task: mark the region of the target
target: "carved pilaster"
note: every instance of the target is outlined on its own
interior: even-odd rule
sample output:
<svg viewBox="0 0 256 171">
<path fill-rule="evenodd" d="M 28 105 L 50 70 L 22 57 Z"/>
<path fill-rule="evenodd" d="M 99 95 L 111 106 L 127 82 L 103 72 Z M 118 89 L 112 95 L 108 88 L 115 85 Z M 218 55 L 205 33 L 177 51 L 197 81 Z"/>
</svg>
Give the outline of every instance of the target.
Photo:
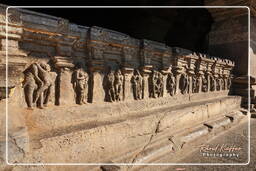
<svg viewBox="0 0 256 171">
<path fill-rule="evenodd" d="M 134 69 L 132 68 L 128 68 L 124 67 L 123 69 L 122 67 L 122 72 L 124 75 L 124 100 L 130 100 L 134 99 L 133 94 L 133 90 L 131 82 L 131 79 L 133 72 Z"/>
<path fill-rule="evenodd" d="M 149 97 L 149 76 L 151 72 L 152 66 L 153 65 L 147 65 L 143 67 L 142 66 L 141 70 L 143 78 L 143 90 L 142 95 L 143 99 L 148 99 Z"/>
<path fill-rule="evenodd" d="M 72 83 L 72 75 L 74 66 L 73 61 L 73 59 L 69 57 L 57 56 L 55 56 L 53 60 L 55 68 L 56 68 L 57 72 L 56 89 L 55 91 L 56 105 L 68 105 L 75 104 L 75 95 Z"/>
</svg>

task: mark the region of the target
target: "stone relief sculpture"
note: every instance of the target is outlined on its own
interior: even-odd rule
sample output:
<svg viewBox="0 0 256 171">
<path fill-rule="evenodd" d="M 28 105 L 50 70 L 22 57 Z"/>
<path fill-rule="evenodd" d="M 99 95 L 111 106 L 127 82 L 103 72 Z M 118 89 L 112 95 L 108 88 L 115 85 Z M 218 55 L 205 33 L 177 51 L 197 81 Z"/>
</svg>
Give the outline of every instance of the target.
<svg viewBox="0 0 256 171">
<path fill-rule="evenodd" d="M 149 97 L 155 98 L 160 97 L 164 96 L 163 95 L 163 87 L 164 89 L 163 82 L 163 76 L 159 71 L 153 70 L 149 78 L 149 90 L 150 92 Z"/>
<path fill-rule="evenodd" d="M 216 78 L 216 91 L 219 91 L 220 89 L 220 85 L 221 87 L 220 83 L 219 78 Z"/>
<path fill-rule="evenodd" d="M 114 76 L 115 76 L 114 82 L 115 98 L 116 101 L 121 101 L 123 89 L 123 86 L 124 78 L 122 74 L 120 69 L 119 69 L 115 72 Z"/>
<path fill-rule="evenodd" d="M 214 77 L 211 75 L 210 76 L 210 91 L 215 91 L 215 86 L 216 82 Z"/>
<path fill-rule="evenodd" d="M 134 72 L 133 77 L 132 75 L 131 82 L 133 91 L 133 95 L 135 100 L 139 100 L 142 99 L 142 93 L 143 79 L 138 69 L 135 69 Z"/>
<path fill-rule="evenodd" d="M 83 69 L 81 65 L 78 65 L 74 72 L 73 71 L 72 80 L 73 88 L 75 92 L 76 102 L 78 104 L 83 105 L 81 104 L 86 104 L 87 102 L 88 82 L 88 75 Z"/>
<path fill-rule="evenodd" d="M 184 73 L 182 74 L 181 75 L 179 83 L 179 87 L 182 94 L 184 94 L 188 93 L 188 89 L 189 85 L 188 75 Z"/>
<path fill-rule="evenodd" d="M 232 80 L 232 76 L 229 76 L 227 79 L 227 89 L 229 90 L 231 88 Z"/>
<path fill-rule="evenodd" d="M 174 96 L 176 91 L 176 81 L 175 77 L 172 72 L 168 74 L 167 79 L 167 92 L 172 96 Z"/>
<path fill-rule="evenodd" d="M 23 85 L 25 96 L 25 98 L 28 108 L 32 108 L 35 103 L 39 108 L 43 108 L 43 106 L 47 106 L 48 103 L 52 93 L 53 92 L 54 82 L 51 75 L 50 71 L 50 67 L 48 64 L 44 63 L 33 63 L 28 69 L 24 71 L 25 77 L 24 82 L 23 80 Z"/>
<path fill-rule="evenodd" d="M 198 79 L 196 75 L 195 74 L 192 78 L 192 93 L 197 93 L 198 91 L 198 82 L 197 84 L 198 80 Z"/>
<path fill-rule="evenodd" d="M 124 81 L 124 77 L 122 74 L 120 69 L 119 69 L 115 71 L 113 70 L 109 67 L 107 73 L 104 77 L 103 82 L 103 86 L 105 93 L 105 101 L 109 102 L 120 101 L 122 100 L 123 91 Z"/>
<path fill-rule="evenodd" d="M 208 83 L 207 76 L 203 75 L 202 76 L 202 92 L 207 92 L 208 90 Z"/>
<path fill-rule="evenodd" d="M 105 101 L 110 102 L 116 101 L 115 100 L 115 95 L 114 82 L 115 78 L 114 71 L 110 68 L 106 75 L 105 76 L 103 82 L 103 86 L 105 90 Z"/>
</svg>

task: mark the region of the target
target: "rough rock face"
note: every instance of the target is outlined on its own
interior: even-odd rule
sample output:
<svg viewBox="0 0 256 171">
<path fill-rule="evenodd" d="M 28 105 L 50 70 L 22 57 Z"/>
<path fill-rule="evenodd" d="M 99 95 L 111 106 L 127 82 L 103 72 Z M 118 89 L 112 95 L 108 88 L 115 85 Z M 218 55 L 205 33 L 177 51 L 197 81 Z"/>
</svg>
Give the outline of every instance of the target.
<svg viewBox="0 0 256 171">
<path fill-rule="evenodd" d="M 192 138 L 202 134 L 207 134 L 209 130 L 204 127 L 201 132 L 190 135 L 180 135 L 180 132 L 203 125 L 206 121 L 225 118 L 223 124 L 230 123 L 226 116 L 239 111 L 241 100 L 238 96 L 229 96 L 232 85 L 232 70 L 235 65 L 233 61 L 196 53 L 176 47 L 169 47 L 164 44 L 148 40 L 140 40 L 132 38 L 128 35 L 103 28 L 95 27 L 86 27 L 73 24 L 64 19 L 23 10 L 10 9 L 8 29 L 3 25 L 5 21 L 4 7 L 1 6 L 0 16 L 1 60 L 0 70 L 5 71 L 5 42 L 5 34 L 8 30 L 8 83 L 7 88 L 4 80 L 0 86 L 8 89 L 7 94 L 1 94 L 0 109 L 1 133 L 0 146 L 1 158 L 3 158 L 5 149 L 5 117 L 8 116 L 8 162 L 13 163 L 68 163 L 119 162 L 130 163 L 151 161 L 153 157 L 147 156 L 146 152 L 163 147 L 176 148 L 177 144 L 175 139 L 184 144 Z M 8 99 L 8 114 L 6 115 L 5 103 Z M 107 170 L 109 166 L 101 168 Z"/>
</svg>

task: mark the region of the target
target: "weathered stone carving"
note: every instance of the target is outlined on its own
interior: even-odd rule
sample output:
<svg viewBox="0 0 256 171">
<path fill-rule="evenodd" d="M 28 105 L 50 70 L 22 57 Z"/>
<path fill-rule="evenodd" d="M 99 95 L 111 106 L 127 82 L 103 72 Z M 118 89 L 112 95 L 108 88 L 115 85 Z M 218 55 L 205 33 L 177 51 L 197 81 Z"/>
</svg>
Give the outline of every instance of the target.
<svg viewBox="0 0 256 171">
<path fill-rule="evenodd" d="M 76 103 L 82 105 L 87 103 L 87 95 L 88 79 L 88 75 L 83 69 L 81 66 L 82 65 L 78 65 L 73 74 L 72 78 L 72 82 L 73 86 L 76 96 Z"/>
<path fill-rule="evenodd" d="M 115 100 L 117 101 L 121 101 L 122 96 L 123 94 L 123 90 L 124 76 L 122 74 L 120 69 L 119 69 L 115 72 L 114 76 L 115 75 L 114 85 L 115 95 Z"/>
<path fill-rule="evenodd" d="M 134 73 L 131 79 L 132 86 L 134 99 L 137 100 L 138 100 L 142 99 L 142 93 L 143 79 L 138 69 L 134 70 Z"/>
<path fill-rule="evenodd" d="M 176 92 L 176 81 L 175 77 L 172 72 L 170 72 L 167 77 L 167 92 L 172 96 L 174 96 Z"/>
<path fill-rule="evenodd" d="M 184 73 L 182 73 L 180 77 L 179 83 L 179 87 L 182 94 L 184 94 L 188 93 L 188 89 L 189 85 L 188 75 Z"/>
<path fill-rule="evenodd" d="M 110 67 L 106 75 L 104 76 L 103 85 L 105 93 L 105 101 L 110 102 L 116 101 L 115 100 L 115 92 L 114 83 L 115 77 L 114 72 Z"/>
<path fill-rule="evenodd" d="M 207 76 L 203 75 L 202 76 L 202 92 L 207 92 L 208 90 L 208 81 Z"/>
<path fill-rule="evenodd" d="M 199 77 L 195 75 L 193 75 L 192 80 L 192 93 L 198 93 L 199 87 Z"/>
<path fill-rule="evenodd" d="M 215 79 L 211 74 L 210 76 L 210 91 L 215 91 L 216 83 Z"/>
<path fill-rule="evenodd" d="M 23 88 L 24 88 L 26 102 L 28 107 L 32 108 L 34 103 L 37 103 L 38 108 L 43 108 L 43 104 L 46 107 L 48 103 L 51 95 L 53 91 L 54 82 L 51 77 L 52 77 L 50 73 L 50 67 L 48 64 L 44 63 L 33 63 L 28 69 L 24 71 L 25 77 L 23 84 Z"/>
<path fill-rule="evenodd" d="M 232 76 L 230 75 L 227 79 L 227 89 L 229 90 L 231 88 L 232 82 Z"/>
<path fill-rule="evenodd" d="M 103 86 L 105 93 L 105 101 L 110 102 L 117 101 L 121 101 L 122 99 L 123 91 L 124 81 L 124 77 L 122 74 L 120 69 L 119 69 L 115 71 L 113 70 L 109 67 L 107 73 L 104 77 L 103 82 Z"/>
<path fill-rule="evenodd" d="M 149 78 L 149 88 L 150 94 L 149 92 L 149 97 L 155 98 L 159 97 L 163 97 L 163 87 L 164 89 L 163 82 L 163 76 L 159 71 L 153 70 Z"/>
</svg>

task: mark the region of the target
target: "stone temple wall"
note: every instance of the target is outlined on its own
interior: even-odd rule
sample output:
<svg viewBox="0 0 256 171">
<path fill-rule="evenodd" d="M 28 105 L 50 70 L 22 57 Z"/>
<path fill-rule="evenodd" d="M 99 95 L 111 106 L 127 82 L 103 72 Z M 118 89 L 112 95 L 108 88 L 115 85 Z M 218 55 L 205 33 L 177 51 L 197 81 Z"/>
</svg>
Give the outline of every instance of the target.
<svg viewBox="0 0 256 171">
<path fill-rule="evenodd" d="M 155 98 L 169 96 L 174 96 L 177 94 L 190 94 L 195 93 L 228 90 L 231 85 L 231 71 L 235 64 L 230 60 L 195 53 L 188 50 L 175 47 L 169 47 L 161 43 L 148 40 L 139 40 L 131 37 L 125 34 L 99 27 L 87 27 L 74 24 L 64 19 L 24 10 L 10 9 L 8 18 L 9 22 L 8 31 L 8 49 L 9 85 L 10 89 L 26 83 L 27 89 L 35 89 L 33 90 L 24 90 L 26 98 L 21 96 L 20 103 L 26 99 L 28 104 L 28 99 L 32 92 L 36 94 L 39 87 L 44 87 L 40 90 L 49 91 L 53 104 L 60 105 L 79 103 L 82 101 L 92 103 L 145 99 L 151 97 Z M 5 55 L 6 45 L 5 36 L 6 31 L 5 24 L 5 7 L 1 6 L 1 70 L 5 71 Z M 40 78 L 44 83 L 39 82 L 35 79 L 30 80 L 30 74 L 35 75 L 33 67 L 37 69 L 39 64 L 42 71 L 49 72 L 44 76 L 40 76 L 40 69 L 38 72 Z M 52 83 L 45 87 L 40 84 L 47 84 L 41 79 L 45 79 Z M 0 87 L 4 87 L 4 82 L 2 82 Z M 84 76 L 81 80 L 79 74 Z M 51 67 L 47 71 L 46 66 Z"/>
<path fill-rule="evenodd" d="M 25 10 L 9 9 L 8 21 L 10 21 L 6 29 L 5 6 L 0 6 L 0 149 L 0 170 L 4 167 L 5 137 L 5 116 L 8 116 L 8 146 L 9 162 L 13 163 L 22 162 L 48 163 L 57 162 L 65 163 L 74 162 L 82 163 L 101 162 L 117 162 L 130 163 L 148 160 L 155 156 L 160 147 L 167 147 L 173 149 L 180 142 L 185 143 L 202 135 L 214 133 L 217 128 L 224 128 L 223 124 L 236 124 L 240 108 L 241 98 L 237 96 L 229 96 L 232 89 L 232 73 L 235 63 L 229 60 L 192 52 L 188 50 L 176 47 L 169 47 L 164 44 L 148 40 L 139 40 L 122 33 L 98 27 L 87 27 L 74 24 L 64 19 Z M 6 94 L 6 85 L 5 70 L 8 61 L 8 91 Z M 5 103 L 8 98 L 8 115 L 6 115 Z M 6 39 L 6 33 L 8 29 L 8 43 Z M 213 120 L 220 121 L 220 124 L 216 124 Z M 151 151 L 143 154 L 143 150 Z M 8 57 L 6 62 L 6 52 Z"/>
</svg>

